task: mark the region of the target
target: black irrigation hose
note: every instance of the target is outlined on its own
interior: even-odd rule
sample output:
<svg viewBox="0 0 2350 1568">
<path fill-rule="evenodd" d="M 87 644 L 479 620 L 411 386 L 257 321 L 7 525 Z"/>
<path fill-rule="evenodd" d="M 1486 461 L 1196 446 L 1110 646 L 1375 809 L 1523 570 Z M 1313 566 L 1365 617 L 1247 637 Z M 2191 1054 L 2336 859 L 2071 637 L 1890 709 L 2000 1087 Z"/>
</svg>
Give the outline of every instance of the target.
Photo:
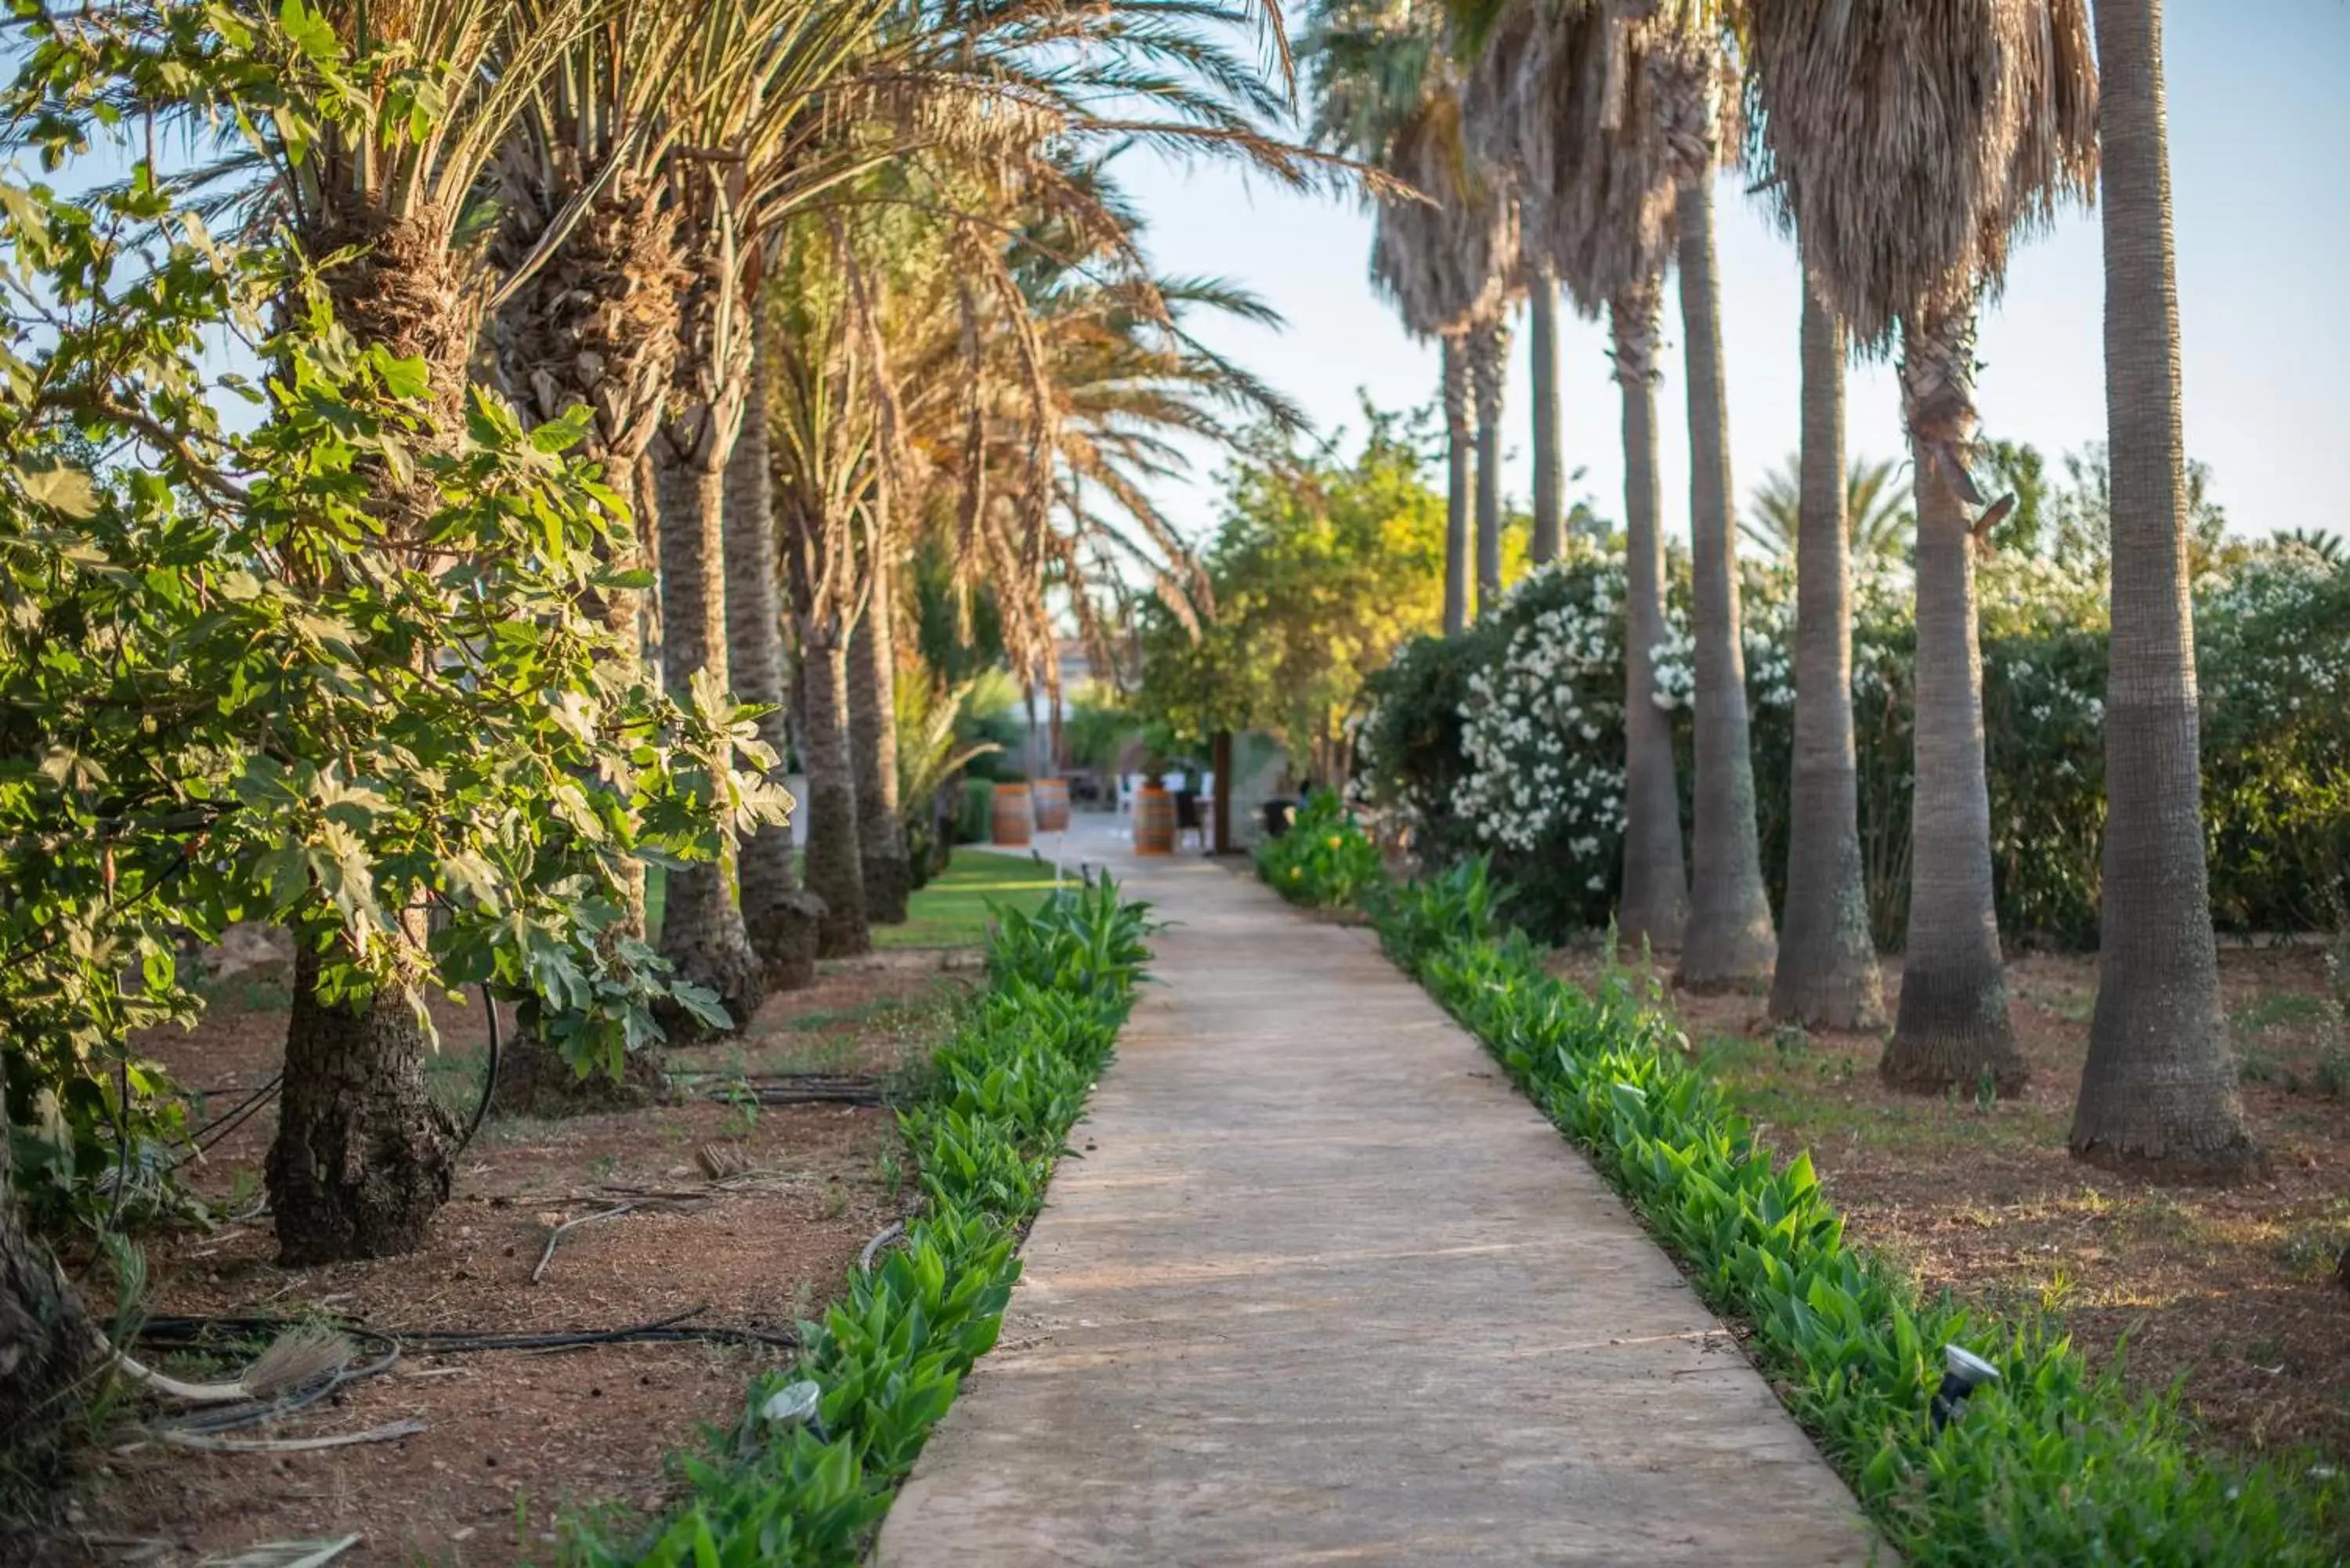
<svg viewBox="0 0 2350 1568">
<path fill-rule="evenodd" d="M 491 1352 L 574 1348 L 628 1343 L 736 1343 L 796 1349 L 797 1336 L 728 1325 L 691 1325 L 691 1321 L 708 1310 L 705 1303 L 665 1318 L 614 1329 L 498 1333 L 470 1330 L 384 1330 L 338 1323 L 330 1325 L 351 1337 L 388 1347 L 391 1355 L 362 1373 L 346 1375 L 345 1382 L 382 1370 L 402 1349 L 420 1355 L 456 1355 Z M 149 1321 L 138 1337 L 142 1347 L 180 1350 L 194 1347 L 209 1334 L 217 1331 L 258 1336 L 274 1335 L 306 1320 L 256 1316 L 156 1318 Z"/>
<path fill-rule="evenodd" d="M 448 1157 L 452 1159 L 469 1146 L 484 1120 L 494 1097 L 501 1069 L 502 1053 L 502 1031 L 495 1002 L 484 984 L 478 991 L 485 1011 L 487 1033 L 487 1063 L 481 1094 L 464 1133 Z"/>
</svg>

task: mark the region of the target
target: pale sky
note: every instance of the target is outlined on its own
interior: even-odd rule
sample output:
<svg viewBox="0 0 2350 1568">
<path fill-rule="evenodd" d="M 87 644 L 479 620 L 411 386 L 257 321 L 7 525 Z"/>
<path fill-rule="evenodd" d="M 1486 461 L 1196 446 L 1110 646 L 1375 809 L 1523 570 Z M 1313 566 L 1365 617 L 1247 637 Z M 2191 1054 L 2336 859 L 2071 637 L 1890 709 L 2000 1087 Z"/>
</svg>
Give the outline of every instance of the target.
<svg viewBox="0 0 2350 1568">
<path fill-rule="evenodd" d="M 2173 0 L 2166 8 L 2166 67 L 2182 326 L 2186 450 L 2210 465 L 2232 530 L 2260 535 L 2284 526 L 2350 531 L 2338 470 L 2350 452 L 2350 8 L 2345 0 Z M 1285 332 L 1205 324 L 1201 336 L 1298 400 L 1319 424 L 1357 426 L 1357 388 L 1388 409 L 1428 402 L 1438 385 L 1438 351 L 1408 337 L 1366 281 L 1371 220 L 1355 202 L 1296 196 L 1221 168 L 1176 170 L 1133 158 L 1122 176 L 1150 221 L 1149 251 L 1164 273 L 1218 275 L 1254 288 L 1287 318 Z M 1978 398 L 1986 433 L 2034 443 L 2050 458 L 2104 437 L 2101 241 L 2096 213 L 2084 210 L 2013 253 L 2004 296 L 1981 319 Z M 1718 235 L 1734 483 L 1742 509 L 1754 483 L 1797 446 L 1799 286 L 1794 254 L 1733 175 L 1719 192 Z M 1588 471 L 1567 493 L 1620 519 L 1622 485 L 1617 399 L 1600 325 L 1563 313 L 1562 386 L 1566 466 Z M 1667 526 L 1687 535 L 1685 390 L 1679 379 L 1678 298 L 1669 292 L 1659 410 Z M 1856 364 L 1850 384 L 1848 452 L 1856 457 L 1906 457 L 1890 368 Z M 1531 489 L 1523 316 L 1519 315 L 1506 410 L 1506 490 L 1523 504 Z M 1191 483 L 1162 487 L 1160 502 L 1189 532 L 1213 525 L 1215 456 L 1206 453 Z"/>
</svg>

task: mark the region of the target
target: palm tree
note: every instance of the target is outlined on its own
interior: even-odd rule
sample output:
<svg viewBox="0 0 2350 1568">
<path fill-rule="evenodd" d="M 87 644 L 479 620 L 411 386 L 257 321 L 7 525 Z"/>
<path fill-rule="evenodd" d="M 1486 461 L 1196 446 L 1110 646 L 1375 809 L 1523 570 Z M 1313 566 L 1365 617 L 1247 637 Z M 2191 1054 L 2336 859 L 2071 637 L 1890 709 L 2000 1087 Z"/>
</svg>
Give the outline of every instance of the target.
<svg viewBox="0 0 2350 1568">
<path fill-rule="evenodd" d="M 1762 871 L 1744 666 L 1714 236 L 1713 194 L 1725 101 L 1723 56 L 1718 39 L 1701 25 L 1663 31 L 1648 48 L 1647 63 L 1676 186 L 1675 224 L 1688 385 L 1695 653 L 1695 765 L 1692 901 L 1680 954 L 1679 978 L 1694 989 L 1745 985 L 1770 972 L 1777 942 Z"/>
<path fill-rule="evenodd" d="M 1561 552 L 1564 484 L 1557 339 L 1557 280 L 1546 265 L 1534 265 L 1528 283 L 1530 360 L 1534 469 L 1533 524 L 1530 558 L 1536 566 L 1555 560 Z"/>
<path fill-rule="evenodd" d="M 2087 1062 L 2069 1140 L 2074 1154 L 2094 1160 L 2194 1172 L 2241 1173 L 2261 1159 L 2246 1130 L 2217 971 L 2199 795 L 2199 733 L 2191 617 L 2179 372 L 2178 325 L 2164 115 L 2159 0 L 2095 0 L 2096 39 L 2102 78 L 2102 206 L 2106 285 L 2105 326 L 2111 489 L 2111 661 L 2105 718 L 2107 812 L 2103 854 L 2098 988 Z"/>
<path fill-rule="evenodd" d="M 302 50 L 289 50 L 281 114 L 255 129 L 267 177 L 261 198 L 312 258 L 345 257 L 322 275 L 338 322 L 356 340 L 422 363 L 427 389 L 419 447 L 449 451 L 463 437 L 463 408 L 479 325 L 498 295 L 524 275 L 500 275 L 487 247 L 469 237 L 496 149 L 586 21 L 585 7 L 559 0 L 529 7 L 463 0 L 455 5 L 380 15 L 328 10 L 324 18 L 340 38 L 350 80 L 327 88 Z M 322 994 L 323 951 L 308 940 L 297 942 L 278 1127 L 265 1170 L 282 1258 L 294 1265 L 413 1251 L 451 1188 L 453 1127 L 425 1086 L 421 1000 L 405 986 L 387 984 L 360 1000 Z M 419 540 L 438 501 L 431 482 L 387 474 L 377 502 L 389 538 Z M 417 132 L 407 107 L 428 99 L 442 105 Z M 410 914 L 401 939 L 421 951 L 426 933 Z"/>
<path fill-rule="evenodd" d="M 1498 314 L 1479 319 L 1467 335 L 1466 346 L 1475 408 L 1477 454 L 1476 504 L 1476 561 L 1477 614 L 1482 615 L 1497 607 L 1502 596 L 1501 446 L 1503 381 L 1506 365 L 1508 331 L 1505 319 Z"/>
<path fill-rule="evenodd" d="M 878 924 L 900 924 L 906 919 L 912 880 L 899 798 L 896 722 L 896 614 L 893 597 L 901 543 L 892 536 L 886 478 L 877 481 L 870 503 L 870 522 L 865 557 L 865 608 L 850 646 L 851 726 L 861 869 L 869 920 Z"/>
<path fill-rule="evenodd" d="M 1847 472 L 1841 500 L 1847 547 L 1854 558 L 1895 561 L 1906 558 L 1914 527 L 1909 492 L 1891 460 L 1854 459 Z M 1759 483 L 1750 494 L 1748 516 L 1739 525 L 1747 541 L 1771 556 L 1783 559 L 1799 556 L 1804 469 L 1800 451 Z M 1842 408 L 1844 349 L 1841 326 L 1828 323 L 1835 350 L 1833 376 L 1836 406 Z M 1840 449 L 1844 436 L 1840 423 L 1834 439 Z"/>
<path fill-rule="evenodd" d="M 1659 111 L 1659 81 L 1643 66 L 1638 26 L 1613 7 L 1564 5 L 1552 11 L 1522 0 L 1497 16 L 1485 42 L 1486 60 L 1510 59 L 1504 88 L 1477 99 L 1477 140 L 1514 172 L 1526 254 L 1547 260 L 1583 312 L 1608 314 L 1616 379 L 1621 390 L 1626 481 L 1626 762 L 1623 884 L 1617 919 L 1621 934 L 1659 950 L 1679 950 L 1690 909 L 1669 724 L 1657 703 L 1654 651 L 1664 637 L 1664 553 L 1658 510 L 1655 358 L 1662 277 L 1672 253 L 1679 170 Z"/>
<path fill-rule="evenodd" d="M 1967 471 L 1978 423 L 1971 392 L 1973 328 L 1978 298 L 2001 280 L 2010 239 L 2084 187 L 2095 170 L 2095 81 L 2083 0 L 1970 3 L 1927 12 L 1906 6 L 1771 0 L 1749 6 L 1748 47 L 1771 184 L 1795 225 L 1812 279 L 1859 342 L 1879 345 L 1899 328 L 1904 411 L 1918 480 L 1916 769 L 1909 936 L 1895 1033 L 1880 1067 L 1888 1083 L 1927 1091 L 1986 1082 L 2012 1094 L 2026 1077 L 2009 1017 L 1992 892 L 1970 507 L 1981 503 Z"/>
<path fill-rule="evenodd" d="M 1479 531 L 1475 568 L 1483 576 L 1486 535 L 1492 539 L 1491 600 L 1498 596 L 1500 342 L 1476 342 L 1483 327 L 1498 330 L 1516 249 L 1514 205 L 1475 159 L 1464 136 L 1464 93 L 1448 57 L 1442 17 L 1433 6 L 1370 11 L 1357 0 L 1325 0 L 1315 7 L 1306 47 L 1314 73 L 1315 143 L 1376 164 L 1409 187 L 1378 200 L 1371 263 L 1372 285 L 1396 306 L 1409 333 L 1440 342 L 1448 450 L 1448 519 L 1444 625 L 1448 636 L 1460 632 L 1470 619 L 1472 504 Z M 1490 450 L 1472 461 L 1471 441 Z"/>
<path fill-rule="evenodd" d="M 743 424 L 724 475 L 723 550 L 729 671 L 737 699 L 766 709 L 759 722 L 759 738 L 780 758 L 789 753 L 788 695 L 780 636 L 783 611 L 778 587 L 780 554 L 775 537 L 768 411 L 768 355 L 764 334 L 755 338 Z M 763 826 L 742 842 L 738 861 L 739 903 L 748 940 L 764 964 L 767 987 L 779 992 L 814 984 L 819 930 L 827 908 L 820 898 L 798 886 L 794 828 L 785 823 Z"/>
<path fill-rule="evenodd" d="M 1883 493 L 1891 464 L 1844 466 L 1846 348 L 1842 326 L 1804 279 L 1802 336 L 1802 444 L 1795 480 L 1775 473 L 1756 494 L 1756 509 L 1794 548 L 1797 568 L 1796 695 L 1787 870 L 1782 931 L 1768 1006 L 1771 1018 L 1811 1027 L 1874 1031 L 1885 1023 L 1882 984 L 1870 928 L 1865 864 L 1858 835 L 1856 764 L 1852 702 L 1851 556 L 1864 526 L 1846 519 L 1866 515 Z M 1885 496 L 1887 513 L 1899 504 Z"/>
</svg>

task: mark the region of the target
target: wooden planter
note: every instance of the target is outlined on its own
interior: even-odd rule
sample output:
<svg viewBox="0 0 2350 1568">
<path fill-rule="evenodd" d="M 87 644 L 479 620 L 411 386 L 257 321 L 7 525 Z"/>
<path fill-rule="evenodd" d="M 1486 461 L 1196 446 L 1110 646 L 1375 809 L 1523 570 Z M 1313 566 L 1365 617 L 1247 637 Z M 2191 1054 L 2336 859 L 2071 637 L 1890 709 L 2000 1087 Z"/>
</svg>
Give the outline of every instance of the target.
<svg viewBox="0 0 2350 1568">
<path fill-rule="evenodd" d="M 1173 853 L 1176 834 L 1176 812 L 1174 798 L 1162 785 L 1153 784 L 1143 786 L 1139 794 L 1134 815 L 1133 846 L 1137 855 L 1163 855 Z"/>
<path fill-rule="evenodd" d="M 995 846 L 1017 847 L 1029 846 L 1032 838 L 1033 816 L 1030 792 L 1027 784 L 998 783 L 993 790 L 992 814 L 992 841 Z"/>
<path fill-rule="evenodd" d="M 1033 785 L 1035 821 L 1036 831 L 1057 833 L 1066 831 L 1069 827 L 1071 811 L 1068 783 L 1062 778 L 1038 779 Z"/>
</svg>

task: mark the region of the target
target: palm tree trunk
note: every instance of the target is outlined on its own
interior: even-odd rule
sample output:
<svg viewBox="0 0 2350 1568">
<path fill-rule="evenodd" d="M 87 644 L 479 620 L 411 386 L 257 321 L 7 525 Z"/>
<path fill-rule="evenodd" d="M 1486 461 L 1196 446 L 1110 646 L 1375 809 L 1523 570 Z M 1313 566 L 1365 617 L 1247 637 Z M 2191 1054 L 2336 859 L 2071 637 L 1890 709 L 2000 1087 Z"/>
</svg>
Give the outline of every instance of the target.
<svg viewBox="0 0 2350 1568">
<path fill-rule="evenodd" d="M 1538 269 L 1530 293 L 1531 389 L 1533 407 L 1534 507 L 1531 562 L 1538 566 L 1556 560 L 1562 549 L 1563 482 L 1557 337 L 1557 284 L 1550 270 Z"/>
<path fill-rule="evenodd" d="M 2105 1163 L 2141 1163 L 2187 1174 L 2239 1173 L 2261 1162 L 2245 1126 L 2217 974 L 2199 794 L 2199 732 L 2185 518 L 2178 313 L 2161 76 L 2159 0 L 2097 0 L 2095 10 L 2100 69 L 2103 213 L 2106 285 L 2105 329 L 2112 517 L 2110 668 L 2105 717 L 2107 815 L 2103 849 L 2098 987 L 2088 1058 L 2070 1139 L 2074 1153 Z"/>
<path fill-rule="evenodd" d="M 775 538 L 764 355 L 755 350 L 741 430 L 724 472 L 724 589 L 730 673 L 737 700 L 768 707 L 758 723 L 759 738 L 775 752 L 780 774 L 791 749 L 784 667 L 783 626 L 777 583 L 780 560 Z M 797 887 L 794 827 L 787 823 L 762 825 L 743 843 L 738 855 L 742 919 L 750 943 L 764 964 L 769 989 L 780 992 L 805 988 L 815 982 L 820 901 Z"/>
<path fill-rule="evenodd" d="M 1664 640 L 1664 552 L 1658 514 L 1658 461 L 1654 388 L 1659 287 L 1653 281 L 1618 296 L 1610 305 L 1616 376 L 1622 393 L 1627 562 L 1626 615 L 1626 747 L 1624 862 L 1617 928 L 1624 940 L 1660 951 L 1679 950 L 1690 909 L 1669 721 L 1657 703 L 1654 651 Z"/>
<path fill-rule="evenodd" d="M 1448 484 L 1443 626 L 1447 636 L 1456 635 L 1465 628 L 1467 618 L 1471 457 L 1469 375 L 1466 348 L 1460 334 L 1447 334 L 1441 337 L 1443 398 L 1447 428 Z"/>
<path fill-rule="evenodd" d="M 1481 324 L 1471 331 L 1469 346 L 1477 421 L 1476 536 L 1477 601 L 1473 614 L 1482 616 L 1498 607 L 1502 593 L 1501 454 L 1503 384 L 1507 348 L 1507 327 L 1495 319 Z"/>
<path fill-rule="evenodd" d="M 276 1136 L 267 1158 L 266 1180 L 283 1264 L 296 1266 L 406 1253 L 421 1246 L 432 1216 L 450 1195 L 454 1127 L 427 1090 L 421 1065 L 428 1047 L 417 997 L 386 990 L 356 1005 L 322 1000 L 318 991 L 320 951 L 307 940 L 298 940 Z"/>
<path fill-rule="evenodd" d="M 1973 307 L 1969 302 L 1904 321 L 1901 379 L 1917 480 L 1915 787 L 1913 795 L 1911 898 L 1895 1033 L 1881 1062 L 1881 1075 L 1891 1085 L 1928 1093 L 1991 1081 L 2002 1096 L 2018 1092 L 2028 1075 L 2012 1032 L 1994 904 L 1971 528 L 1964 494 L 1964 454 L 1976 429 L 1971 393 Z"/>
<path fill-rule="evenodd" d="M 1823 306 L 1806 279 L 1802 331 L 1802 449 L 1797 542 L 1796 693 L 1787 876 L 1783 930 L 1768 1006 L 1773 1020 L 1840 1030 L 1878 1030 L 1885 1023 L 1880 976 L 1871 936 L 1864 861 L 1858 835 L 1856 761 L 1851 691 L 1851 576 L 1844 442 L 1846 351 L 1842 324 Z"/>
<path fill-rule="evenodd" d="M 0 1431 L 0 1453 L 16 1484 L 38 1487 L 65 1482 L 66 1456 L 54 1443 L 58 1428 L 78 1415 L 95 1386 L 100 1345 L 78 1296 L 46 1249 L 27 1232 L 14 1190 L 7 1117 L 0 1115 L 0 1410 L 7 1411 L 7 1427 Z M 0 1522 L 0 1546 L 9 1542 L 9 1527 Z"/>
<path fill-rule="evenodd" d="M 807 885 L 824 902 L 825 913 L 819 928 L 819 953 L 826 957 L 853 956 L 870 950 L 870 935 L 864 888 L 857 793 L 848 715 L 850 699 L 847 652 L 827 618 L 804 613 L 798 617 L 800 713 L 809 800 L 806 875 Z"/>
<path fill-rule="evenodd" d="M 426 1088 L 421 1065 L 429 1044 L 418 1022 L 421 1000 L 402 987 L 386 986 L 356 1004 L 319 995 L 317 952 L 298 946 L 277 1128 L 265 1172 L 282 1257 L 293 1265 L 406 1252 L 421 1244 L 432 1215 L 449 1194 L 451 1127 Z M 365 213 L 316 236 L 314 255 L 351 249 L 353 259 L 327 275 L 337 318 L 359 342 L 424 360 L 428 373 L 428 444 L 450 450 L 463 430 L 469 367 L 478 327 L 477 297 L 434 226 Z M 440 499 L 430 481 L 398 485 L 387 475 L 378 501 L 390 538 L 421 539 Z"/>
<path fill-rule="evenodd" d="M 661 539 L 660 596 L 664 633 L 664 678 L 671 692 L 684 701 L 690 680 L 704 671 L 723 688 L 730 687 L 724 536 L 725 461 L 733 445 L 703 428 L 689 444 L 667 431 L 652 446 Z M 764 964 L 751 946 L 743 914 L 735 902 L 736 851 L 731 838 L 722 835 L 717 859 L 673 867 L 668 872 L 660 950 L 684 980 L 716 992 L 737 1029 L 746 1028 L 764 997 Z M 716 417 L 705 410 L 680 422 L 691 429 Z"/>
<path fill-rule="evenodd" d="M 849 650 L 849 709 L 862 877 L 868 919 L 875 924 L 901 925 L 907 917 L 911 877 L 899 800 L 894 677 L 895 668 L 893 587 L 894 564 L 886 547 L 876 547 L 868 559 L 870 579 L 866 613 L 851 641 Z"/>
<path fill-rule="evenodd" d="M 1712 171 L 1711 166 L 1679 187 L 1677 213 L 1690 455 L 1695 673 L 1695 773 L 1692 901 L 1680 956 L 1680 981 L 1697 989 L 1746 985 L 1770 973 L 1777 944 L 1761 865 L 1742 644 L 1742 608 L 1731 505 L 1731 487 L 1714 238 Z"/>
</svg>

